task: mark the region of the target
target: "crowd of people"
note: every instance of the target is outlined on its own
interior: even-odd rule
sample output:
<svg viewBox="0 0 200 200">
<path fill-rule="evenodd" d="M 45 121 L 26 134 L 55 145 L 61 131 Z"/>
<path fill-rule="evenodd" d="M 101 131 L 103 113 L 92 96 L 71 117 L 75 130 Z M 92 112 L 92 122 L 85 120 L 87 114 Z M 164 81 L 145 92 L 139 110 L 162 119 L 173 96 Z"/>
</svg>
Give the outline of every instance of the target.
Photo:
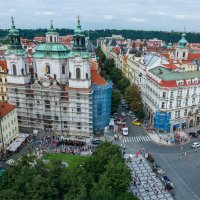
<svg viewBox="0 0 200 200">
<path fill-rule="evenodd" d="M 28 139 L 32 146 L 28 148 L 28 150 L 34 152 L 34 154 L 40 157 L 45 154 L 48 153 L 62 153 L 78 155 L 82 154 L 91 154 L 91 151 L 92 153 L 94 147 L 90 145 L 86 145 L 86 142 L 82 140 L 65 138 L 62 138 L 58 136 L 39 136 L 32 134 L 34 135 L 30 135 Z"/>
</svg>

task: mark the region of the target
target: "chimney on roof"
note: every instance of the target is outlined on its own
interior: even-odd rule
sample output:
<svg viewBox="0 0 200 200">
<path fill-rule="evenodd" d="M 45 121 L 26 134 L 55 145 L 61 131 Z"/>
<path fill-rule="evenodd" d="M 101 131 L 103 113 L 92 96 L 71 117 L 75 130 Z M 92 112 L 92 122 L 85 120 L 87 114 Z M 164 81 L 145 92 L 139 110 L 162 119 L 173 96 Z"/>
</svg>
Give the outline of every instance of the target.
<svg viewBox="0 0 200 200">
<path fill-rule="evenodd" d="M 159 69 L 159 74 L 163 74 L 163 73 L 162 69 Z"/>
</svg>

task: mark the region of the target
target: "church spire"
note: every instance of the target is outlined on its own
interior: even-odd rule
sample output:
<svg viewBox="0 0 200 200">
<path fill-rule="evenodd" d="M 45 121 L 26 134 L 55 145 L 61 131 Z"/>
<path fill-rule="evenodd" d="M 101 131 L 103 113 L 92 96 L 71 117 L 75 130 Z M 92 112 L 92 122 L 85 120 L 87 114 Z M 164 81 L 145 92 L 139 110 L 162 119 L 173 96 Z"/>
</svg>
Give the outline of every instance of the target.
<svg viewBox="0 0 200 200">
<path fill-rule="evenodd" d="M 53 20 L 50 20 L 50 28 L 53 29 Z"/>
<path fill-rule="evenodd" d="M 11 18 L 12 26 L 12 28 L 15 28 L 14 19 L 13 15 Z"/>
<path fill-rule="evenodd" d="M 80 26 L 81 28 L 80 21 L 80 15 L 78 14 L 77 18 L 78 26 Z"/>
</svg>

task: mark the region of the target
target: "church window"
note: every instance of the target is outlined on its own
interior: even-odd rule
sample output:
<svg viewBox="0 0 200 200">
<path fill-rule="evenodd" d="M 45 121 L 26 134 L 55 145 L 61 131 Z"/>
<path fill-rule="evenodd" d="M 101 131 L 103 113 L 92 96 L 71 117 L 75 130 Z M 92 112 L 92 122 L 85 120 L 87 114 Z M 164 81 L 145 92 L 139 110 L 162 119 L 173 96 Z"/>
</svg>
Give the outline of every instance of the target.
<svg viewBox="0 0 200 200">
<path fill-rule="evenodd" d="M 13 69 L 13 75 L 17 75 L 17 71 L 16 66 L 14 63 L 12 67 Z"/>
<path fill-rule="evenodd" d="M 46 65 L 46 73 L 49 74 L 50 74 L 50 66 L 48 65 Z"/>
<path fill-rule="evenodd" d="M 27 73 L 27 64 L 25 64 L 25 73 Z"/>
<path fill-rule="evenodd" d="M 62 65 L 62 74 L 65 74 L 65 65 Z"/>
<path fill-rule="evenodd" d="M 21 72 L 21 74 L 24 75 L 24 69 L 22 67 Z"/>
<path fill-rule="evenodd" d="M 52 36 L 50 36 L 50 42 L 52 42 Z"/>
<path fill-rule="evenodd" d="M 76 79 L 80 79 L 80 68 L 76 68 Z"/>
</svg>

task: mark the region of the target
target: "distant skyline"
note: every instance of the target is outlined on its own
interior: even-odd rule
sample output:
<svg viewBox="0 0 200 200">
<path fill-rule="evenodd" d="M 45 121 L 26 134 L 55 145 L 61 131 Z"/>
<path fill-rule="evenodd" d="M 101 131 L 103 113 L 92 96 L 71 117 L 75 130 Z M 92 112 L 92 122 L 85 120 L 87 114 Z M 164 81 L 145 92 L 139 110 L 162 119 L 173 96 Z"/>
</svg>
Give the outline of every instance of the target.
<svg viewBox="0 0 200 200">
<path fill-rule="evenodd" d="M 23 29 L 49 28 L 50 24 L 50 20 L 53 20 L 53 24 L 55 28 L 68 28 L 73 29 L 76 27 L 77 15 L 80 14 L 81 24 L 84 29 L 125 29 L 148 30 L 169 31 L 173 30 L 178 31 L 184 31 L 184 27 L 186 27 L 186 32 L 193 31 L 200 32 L 200 27 L 199 23 L 200 19 L 200 0 L 169 0 L 165 1 L 161 0 L 97 0 L 45 0 L 34 0 L 30 1 L 24 0 L 1 0 L 0 25 L 0 29 L 8 29 L 11 25 L 11 16 L 14 17 L 16 27 Z"/>
</svg>

